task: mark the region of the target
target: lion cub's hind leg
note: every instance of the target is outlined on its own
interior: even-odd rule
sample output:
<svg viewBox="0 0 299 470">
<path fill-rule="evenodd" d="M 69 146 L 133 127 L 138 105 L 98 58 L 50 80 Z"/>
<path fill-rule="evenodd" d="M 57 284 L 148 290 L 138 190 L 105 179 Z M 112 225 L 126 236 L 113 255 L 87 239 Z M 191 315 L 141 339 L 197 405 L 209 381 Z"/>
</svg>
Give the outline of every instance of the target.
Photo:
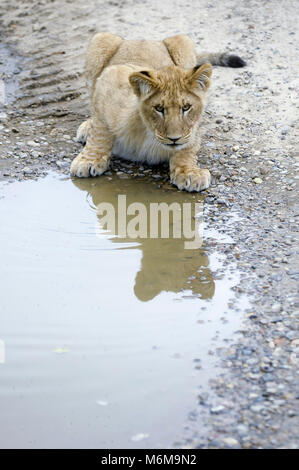
<svg viewBox="0 0 299 470">
<path fill-rule="evenodd" d="M 87 139 L 91 124 L 91 119 L 89 118 L 81 124 L 78 128 L 76 136 L 76 141 L 82 143 L 84 146 L 86 143 Z"/>
<path fill-rule="evenodd" d="M 72 161 L 71 168 L 71 175 L 74 176 L 81 177 L 98 176 L 104 173 L 109 167 L 112 148 L 114 139 L 112 135 L 104 124 L 91 119 L 82 123 L 78 130 L 79 131 L 81 126 L 86 124 L 89 121 L 88 133 L 86 145 L 77 157 Z"/>
</svg>

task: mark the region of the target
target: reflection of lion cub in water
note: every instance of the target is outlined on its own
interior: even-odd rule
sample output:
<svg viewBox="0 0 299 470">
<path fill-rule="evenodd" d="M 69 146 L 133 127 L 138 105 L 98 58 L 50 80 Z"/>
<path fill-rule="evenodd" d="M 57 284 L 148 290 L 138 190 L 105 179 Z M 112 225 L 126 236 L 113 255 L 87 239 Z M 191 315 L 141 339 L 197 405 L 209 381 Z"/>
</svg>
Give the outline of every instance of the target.
<svg viewBox="0 0 299 470">
<path fill-rule="evenodd" d="M 197 165 L 196 153 L 199 149 L 199 121 L 203 110 L 205 94 L 209 86 L 212 69 L 211 64 L 237 67 L 245 64 L 239 57 L 226 54 L 197 54 L 193 42 L 188 36 L 180 35 L 160 41 L 127 41 L 109 33 L 99 33 L 94 36 L 88 48 L 86 66 L 88 77 L 91 82 L 91 117 L 78 128 L 78 140 L 87 140 L 85 149 L 72 161 L 71 174 L 79 177 L 98 176 L 107 170 L 112 152 L 127 159 L 152 163 L 169 161 L 171 182 L 181 189 L 192 191 L 201 191 L 210 185 L 210 172 L 206 169 L 200 169 Z"/>
<path fill-rule="evenodd" d="M 115 177 L 108 179 L 104 176 L 101 182 L 96 183 L 87 179 L 75 179 L 74 183 L 77 188 L 88 193 L 92 199 L 91 207 L 96 208 L 99 221 L 100 234 L 107 228 L 103 219 L 106 214 L 100 207 L 101 203 L 109 204 L 114 208 L 116 225 L 112 231 L 107 230 L 106 234 L 113 243 L 121 249 L 130 249 L 142 251 L 142 259 L 135 278 L 134 292 L 138 300 L 149 301 L 164 291 L 176 293 L 183 293 L 203 299 L 213 298 L 215 290 L 215 283 L 209 267 L 209 258 L 203 249 L 185 249 L 185 243 L 186 239 L 183 234 L 180 238 L 173 237 L 173 220 L 170 215 L 168 223 L 170 238 L 161 238 L 161 218 L 159 224 L 159 233 L 158 238 L 147 237 L 133 239 L 127 234 L 120 238 L 117 231 L 119 213 L 118 200 L 118 194 L 126 194 L 126 212 L 132 203 L 141 202 L 146 210 L 145 219 L 149 234 L 151 225 L 150 216 L 150 203 L 160 204 L 161 192 L 157 190 L 156 185 L 148 185 L 142 180 L 119 179 Z M 175 200 L 179 200 L 180 208 L 185 203 L 189 203 L 194 200 L 190 194 L 183 193 L 177 195 L 171 191 L 162 191 L 163 199 L 170 206 Z M 133 217 L 122 213 L 127 222 Z M 90 198 L 86 199 L 91 203 Z"/>
</svg>

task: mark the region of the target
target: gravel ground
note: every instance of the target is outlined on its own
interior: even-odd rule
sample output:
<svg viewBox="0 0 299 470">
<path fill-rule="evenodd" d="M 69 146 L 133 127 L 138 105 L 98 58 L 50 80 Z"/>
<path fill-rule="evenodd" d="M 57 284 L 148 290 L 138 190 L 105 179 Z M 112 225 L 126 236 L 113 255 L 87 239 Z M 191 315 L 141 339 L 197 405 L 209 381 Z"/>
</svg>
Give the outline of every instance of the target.
<svg viewBox="0 0 299 470">
<path fill-rule="evenodd" d="M 209 167 L 214 178 L 213 186 L 205 193 L 205 220 L 208 225 L 230 234 L 235 242 L 230 245 L 212 244 L 206 249 L 225 253 L 227 263 L 236 262 L 241 274 L 240 284 L 236 288 L 236 298 L 245 293 L 252 301 L 237 342 L 214 352 L 223 368 L 223 373 L 212 381 L 209 394 L 199 395 L 198 404 L 184 438 L 177 446 L 225 448 L 298 448 L 298 388 L 296 384 L 296 354 L 299 345 L 297 321 L 299 308 L 298 287 L 298 207 L 296 203 L 298 156 L 296 161 L 296 55 L 297 1 L 224 0 L 216 3 L 206 0 L 162 2 L 156 1 L 50 0 L 30 1 L 2 0 L 0 8 L 0 24 L 1 30 L 0 63 L 4 70 L 0 78 L 0 180 L 10 181 L 41 177 L 53 168 L 62 173 L 68 173 L 70 162 L 81 147 L 74 140 L 76 128 L 88 114 L 88 97 L 82 72 L 87 42 L 96 31 L 108 30 L 128 38 L 159 38 L 178 33 L 188 33 L 202 50 L 231 50 L 242 56 L 249 63 L 245 69 L 215 68 L 210 100 L 203 120 L 203 140 L 199 163 Z M 115 159 L 111 170 L 127 177 L 152 179 L 153 184 L 169 187 L 167 169 L 141 167 Z M 6 103 L 1 107 L 3 99 L 3 81 L 6 87 Z"/>
</svg>

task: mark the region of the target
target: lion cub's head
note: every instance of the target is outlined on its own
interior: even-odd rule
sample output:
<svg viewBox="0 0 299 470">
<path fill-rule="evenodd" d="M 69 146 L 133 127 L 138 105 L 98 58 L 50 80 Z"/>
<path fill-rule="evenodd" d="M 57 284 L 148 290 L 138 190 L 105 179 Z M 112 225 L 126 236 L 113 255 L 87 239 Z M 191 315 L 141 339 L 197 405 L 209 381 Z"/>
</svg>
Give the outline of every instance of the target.
<svg viewBox="0 0 299 470">
<path fill-rule="evenodd" d="M 187 144 L 192 135 L 192 130 L 199 120 L 203 110 L 203 98 L 210 84 L 210 79 L 212 72 L 212 66 L 209 64 L 205 64 L 199 67 L 196 67 L 190 70 L 186 70 L 176 66 L 171 66 L 158 71 L 152 70 L 138 72 L 130 75 L 129 80 L 132 87 L 140 102 L 140 109 L 143 119 L 146 124 L 154 133 L 158 142 L 169 149 L 175 149 L 182 148 Z"/>
</svg>

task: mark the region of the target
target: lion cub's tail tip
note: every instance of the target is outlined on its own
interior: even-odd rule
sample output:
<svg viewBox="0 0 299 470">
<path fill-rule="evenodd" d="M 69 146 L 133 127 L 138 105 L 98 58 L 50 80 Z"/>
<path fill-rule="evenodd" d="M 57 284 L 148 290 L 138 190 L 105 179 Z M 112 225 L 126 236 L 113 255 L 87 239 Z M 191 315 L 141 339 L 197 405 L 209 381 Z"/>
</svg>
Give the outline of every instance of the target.
<svg viewBox="0 0 299 470">
<path fill-rule="evenodd" d="M 237 68 L 243 67 L 247 65 L 246 61 L 237 55 L 232 55 L 230 54 L 225 57 L 223 66 L 224 65 L 228 67 Z"/>
<path fill-rule="evenodd" d="M 205 63 L 209 63 L 214 66 L 219 66 L 235 68 L 240 68 L 246 66 L 246 61 L 239 56 L 235 54 L 231 54 L 227 52 L 222 53 L 204 53 L 198 54 L 197 59 L 197 65 L 201 65 Z"/>
</svg>

